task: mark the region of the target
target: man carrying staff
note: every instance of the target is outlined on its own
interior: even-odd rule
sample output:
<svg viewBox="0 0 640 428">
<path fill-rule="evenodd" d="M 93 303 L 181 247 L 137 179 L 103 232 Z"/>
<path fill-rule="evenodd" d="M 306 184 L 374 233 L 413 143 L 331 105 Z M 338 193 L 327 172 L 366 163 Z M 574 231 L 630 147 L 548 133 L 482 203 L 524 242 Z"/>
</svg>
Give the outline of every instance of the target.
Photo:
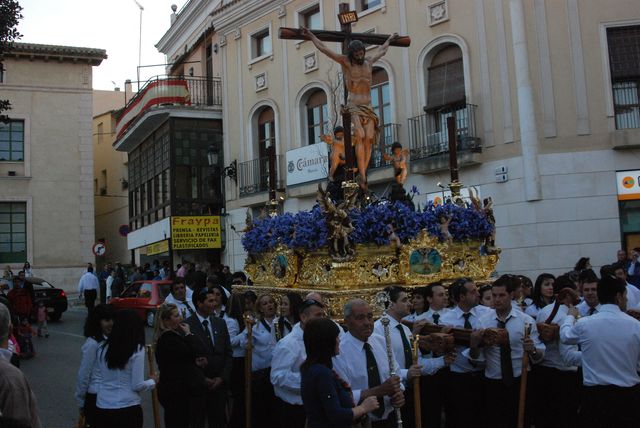
<svg viewBox="0 0 640 428">
<path fill-rule="evenodd" d="M 397 33 L 392 34 L 383 45 L 374 50 L 372 56 L 365 56 L 365 44 L 359 40 L 353 40 L 348 44 L 348 55 L 339 54 L 330 49 L 311 32 L 307 28 L 301 27 L 301 34 L 306 37 L 323 53 L 336 62 L 341 65 L 342 70 L 348 92 L 348 103 L 345 109 L 350 112 L 355 133 L 355 142 L 358 172 L 360 185 L 363 190 L 367 190 L 367 182 L 366 173 L 371 157 L 373 145 L 379 138 L 379 120 L 372 107 L 371 102 L 372 69 L 374 63 L 385 55 L 391 42 L 398 37 Z"/>
</svg>

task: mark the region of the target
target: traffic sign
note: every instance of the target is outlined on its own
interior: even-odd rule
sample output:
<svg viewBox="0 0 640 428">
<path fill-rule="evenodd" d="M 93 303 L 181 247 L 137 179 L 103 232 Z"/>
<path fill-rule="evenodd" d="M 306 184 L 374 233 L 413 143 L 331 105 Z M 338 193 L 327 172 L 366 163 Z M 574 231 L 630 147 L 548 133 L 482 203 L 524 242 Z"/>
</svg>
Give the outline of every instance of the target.
<svg viewBox="0 0 640 428">
<path fill-rule="evenodd" d="M 103 256 L 106 252 L 106 245 L 102 242 L 98 242 L 93 246 L 92 250 L 95 256 Z"/>
</svg>

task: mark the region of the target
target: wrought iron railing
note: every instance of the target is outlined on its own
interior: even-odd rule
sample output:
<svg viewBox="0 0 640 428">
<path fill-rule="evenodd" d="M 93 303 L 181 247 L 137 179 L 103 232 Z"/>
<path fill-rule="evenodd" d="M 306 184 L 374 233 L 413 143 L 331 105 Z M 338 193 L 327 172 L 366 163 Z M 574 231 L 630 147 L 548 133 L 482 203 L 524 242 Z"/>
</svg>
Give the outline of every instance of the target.
<svg viewBox="0 0 640 428">
<path fill-rule="evenodd" d="M 263 157 L 240 163 L 238 163 L 238 175 L 239 193 L 241 197 L 263 192 L 269 191 L 269 157 Z M 276 156 L 276 166 L 277 170 L 276 189 L 284 189 L 285 177 L 285 171 L 283 167 L 284 156 Z"/>
<path fill-rule="evenodd" d="M 176 82 L 186 82 L 189 94 L 189 98 L 185 105 L 198 106 L 222 106 L 222 84 L 220 78 L 212 78 L 196 76 L 155 76 L 146 81 L 142 87 L 138 91 L 126 104 L 127 106 L 145 95 L 147 89 L 159 83 Z M 156 100 L 149 107 L 163 104 L 162 100 Z"/>
<path fill-rule="evenodd" d="M 457 151 L 480 151 L 480 140 L 477 136 L 475 126 L 475 113 L 476 105 L 466 104 L 461 106 L 445 108 L 408 119 L 411 159 L 419 159 L 434 156 L 449 152 L 449 140 L 446 122 L 448 117 L 455 115 L 456 121 Z"/>
<path fill-rule="evenodd" d="M 390 161 L 386 161 L 383 156 L 384 154 L 391 155 L 391 147 L 395 142 L 399 142 L 399 138 L 400 124 L 390 123 L 384 125 L 380 130 L 380 137 L 377 145 L 374 146 L 372 155 L 369 166 L 369 169 L 374 169 L 390 165 Z"/>
<path fill-rule="evenodd" d="M 616 129 L 627 129 L 640 128 L 640 80 L 636 81 L 617 82 L 612 85 L 614 103 L 615 119 Z"/>
</svg>

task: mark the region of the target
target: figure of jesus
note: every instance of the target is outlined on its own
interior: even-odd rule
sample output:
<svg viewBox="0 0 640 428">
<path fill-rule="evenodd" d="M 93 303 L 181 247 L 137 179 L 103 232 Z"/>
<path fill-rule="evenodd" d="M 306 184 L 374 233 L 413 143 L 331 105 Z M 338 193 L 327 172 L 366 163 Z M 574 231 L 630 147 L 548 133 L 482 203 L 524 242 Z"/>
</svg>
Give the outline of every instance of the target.
<svg viewBox="0 0 640 428">
<path fill-rule="evenodd" d="M 303 27 L 300 33 L 307 38 L 323 53 L 341 66 L 348 94 L 346 110 L 350 113 L 354 132 L 357 165 L 360 185 L 363 190 L 367 190 L 367 180 L 366 173 L 371 158 L 373 146 L 376 142 L 379 135 L 379 120 L 372 107 L 371 102 L 372 69 L 374 63 L 385 55 L 391 42 L 398 37 L 397 33 L 392 34 L 382 45 L 372 51 L 371 56 L 366 56 L 365 45 L 361 40 L 353 40 L 348 44 L 348 55 L 339 54 L 330 49 L 310 31 Z"/>
</svg>

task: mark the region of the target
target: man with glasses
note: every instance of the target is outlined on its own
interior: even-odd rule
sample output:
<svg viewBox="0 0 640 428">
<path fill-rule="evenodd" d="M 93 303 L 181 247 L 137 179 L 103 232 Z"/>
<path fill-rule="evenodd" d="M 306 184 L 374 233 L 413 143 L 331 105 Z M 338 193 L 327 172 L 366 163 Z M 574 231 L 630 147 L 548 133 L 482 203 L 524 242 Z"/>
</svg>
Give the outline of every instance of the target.
<svg viewBox="0 0 640 428">
<path fill-rule="evenodd" d="M 300 322 L 294 325 L 291 333 L 279 341 L 274 350 L 271 368 L 270 380 L 273 385 L 275 394 L 279 402 L 280 414 L 280 428 L 304 428 L 306 416 L 301 395 L 301 383 L 300 366 L 306 359 L 306 352 L 303 339 L 304 328 L 308 322 L 314 319 L 325 317 L 324 306 L 321 302 L 311 299 L 304 301 L 300 309 Z"/>
</svg>

